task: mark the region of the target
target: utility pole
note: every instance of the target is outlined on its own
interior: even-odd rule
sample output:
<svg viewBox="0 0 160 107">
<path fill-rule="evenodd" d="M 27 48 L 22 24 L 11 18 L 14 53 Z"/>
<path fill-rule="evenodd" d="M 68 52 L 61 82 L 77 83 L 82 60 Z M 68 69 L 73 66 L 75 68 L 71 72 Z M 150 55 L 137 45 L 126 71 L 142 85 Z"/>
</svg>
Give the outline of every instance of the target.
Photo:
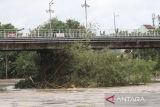
<svg viewBox="0 0 160 107">
<path fill-rule="evenodd" d="M 87 8 L 91 7 L 88 5 L 86 0 L 85 1 L 84 5 L 83 3 L 82 6 L 83 7 L 85 8 L 85 15 L 86 25 L 86 29 L 88 25 L 88 15 Z"/>
<path fill-rule="evenodd" d="M 8 79 L 8 56 L 6 52 L 5 57 L 5 67 L 6 79 Z"/>
<path fill-rule="evenodd" d="M 114 17 L 114 28 L 116 35 L 118 30 L 118 28 L 117 30 L 116 21 L 116 17 L 117 17 L 119 16 L 114 13 L 113 15 Z"/>
<path fill-rule="evenodd" d="M 154 13 L 152 15 L 152 19 L 153 27 L 155 27 L 155 21 L 156 17 Z"/>
<path fill-rule="evenodd" d="M 51 6 L 55 3 L 53 2 L 55 0 L 50 1 L 52 2 L 49 2 L 49 10 L 47 10 L 47 13 L 49 13 L 49 17 L 50 25 L 50 31 L 52 28 L 52 13 L 54 13 L 54 10 L 51 9 Z"/>
<path fill-rule="evenodd" d="M 158 17 L 159 25 L 159 29 L 160 27 L 160 15 L 156 16 Z"/>
</svg>

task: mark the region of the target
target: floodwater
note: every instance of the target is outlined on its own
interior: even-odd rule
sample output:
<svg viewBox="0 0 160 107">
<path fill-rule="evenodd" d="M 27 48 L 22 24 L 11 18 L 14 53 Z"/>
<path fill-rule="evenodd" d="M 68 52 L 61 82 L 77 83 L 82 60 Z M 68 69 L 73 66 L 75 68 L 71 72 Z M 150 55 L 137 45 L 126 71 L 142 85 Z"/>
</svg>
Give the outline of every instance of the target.
<svg viewBox="0 0 160 107">
<path fill-rule="evenodd" d="M 26 90 L 16 89 L 15 90 L 13 85 L 0 85 L 0 107 L 106 107 L 105 104 L 105 93 L 124 93 L 128 92 L 129 93 L 160 93 L 160 83 L 153 83 L 143 86 L 129 86 L 125 87 L 103 88 L 84 88 L 64 89 L 28 89 Z M 154 102 L 158 105 L 156 106 L 148 106 L 151 107 L 159 107 L 160 102 L 157 99 L 157 102 Z M 160 96 L 158 99 L 160 100 Z"/>
</svg>

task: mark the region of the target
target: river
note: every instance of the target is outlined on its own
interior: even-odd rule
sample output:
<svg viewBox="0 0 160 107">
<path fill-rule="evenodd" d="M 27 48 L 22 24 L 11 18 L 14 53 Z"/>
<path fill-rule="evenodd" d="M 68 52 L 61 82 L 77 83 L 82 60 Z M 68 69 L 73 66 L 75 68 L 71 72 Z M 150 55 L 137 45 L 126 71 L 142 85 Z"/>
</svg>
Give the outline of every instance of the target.
<svg viewBox="0 0 160 107">
<path fill-rule="evenodd" d="M 136 86 L 118 87 L 98 88 L 84 88 L 64 89 L 14 89 L 14 86 L 12 85 L 0 85 L 0 107 L 105 107 L 105 93 L 151 93 L 160 93 L 160 83 L 153 83 L 149 84 L 141 86 Z M 160 96 L 158 99 L 157 97 L 157 102 L 154 103 L 158 104 L 152 107 L 160 107 L 158 106 L 160 103 Z"/>
</svg>

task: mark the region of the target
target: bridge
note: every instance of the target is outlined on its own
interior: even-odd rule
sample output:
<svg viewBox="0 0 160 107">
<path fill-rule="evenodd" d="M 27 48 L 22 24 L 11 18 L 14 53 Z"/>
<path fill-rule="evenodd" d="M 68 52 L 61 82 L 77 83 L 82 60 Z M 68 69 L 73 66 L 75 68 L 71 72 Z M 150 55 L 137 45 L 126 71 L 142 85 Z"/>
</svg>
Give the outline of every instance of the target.
<svg viewBox="0 0 160 107">
<path fill-rule="evenodd" d="M 61 49 L 68 44 L 71 44 L 76 42 L 83 43 L 88 43 L 90 44 L 92 48 L 97 49 L 109 48 L 114 49 L 129 49 L 148 48 L 160 48 L 160 32 L 156 31 L 151 31 L 144 33 L 140 33 L 139 31 L 135 30 L 124 30 L 115 33 L 114 30 L 95 30 L 91 29 L 87 30 L 83 29 L 61 29 L 51 30 L 45 29 L 41 30 L 37 29 L 33 30 L 24 30 L 22 31 L 14 29 L 2 29 L 4 30 L 0 30 L 0 50 L 9 51 L 14 51 L 14 50 L 18 51 L 22 50 L 26 51 L 35 50 L 48 50 Z"/>
</svg>

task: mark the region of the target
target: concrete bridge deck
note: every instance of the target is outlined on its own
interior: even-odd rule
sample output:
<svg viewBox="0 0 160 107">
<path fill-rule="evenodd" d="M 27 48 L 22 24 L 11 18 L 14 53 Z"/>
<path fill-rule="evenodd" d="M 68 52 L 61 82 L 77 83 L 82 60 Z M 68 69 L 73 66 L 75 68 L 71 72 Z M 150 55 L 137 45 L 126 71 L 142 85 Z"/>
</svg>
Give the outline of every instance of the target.
<svg viewBox="0 0 160 107">
<path fill-rule="evenodd" d="M 88 43 L 93 47 L 91 48 L 98 49 L 108 48 L 115 49 L 128 49 L 147 48 L 160 48 L 160 32 L 149 32 L 143 33 L 132 31 L 133 32 L 126 31 L 117 33 L 111 32 L 107 33 L 105 32 L 101 32 L 99 33 L 96 31 L 89 30 L 89 31 L 79 29 L 77 30 L 35 30 L 28 32 L 28 33 L 15 30 L 0 30 L 0 50 L 11 51 L 17 50 L 21 51 L 44 50 L 48 50 L 61 49 L 68 44 L 75 43 L 75 42 L 84 43 Z"/>
<path fill-rule="evenodd" d="M 0 39 L 0 50 L 11 50 L 9 51 L 18 50 L 26 50 L 24 51 L 33 50 L 38 50 L 51 49 L 49 50 L 56 49 L 61 49 L 68 44 L 74 43 L 76 42 L 83 43 L 87 43 L 91 44 L 92 48 L 97 49 L 107 48 L 116 49 L 128 49 L 145 48 L 160 48 L 160 37 L 96 37 L 92 38 L 87 38 L 89 39 L 81 38 L 6 38 Z"/>
</svg>

